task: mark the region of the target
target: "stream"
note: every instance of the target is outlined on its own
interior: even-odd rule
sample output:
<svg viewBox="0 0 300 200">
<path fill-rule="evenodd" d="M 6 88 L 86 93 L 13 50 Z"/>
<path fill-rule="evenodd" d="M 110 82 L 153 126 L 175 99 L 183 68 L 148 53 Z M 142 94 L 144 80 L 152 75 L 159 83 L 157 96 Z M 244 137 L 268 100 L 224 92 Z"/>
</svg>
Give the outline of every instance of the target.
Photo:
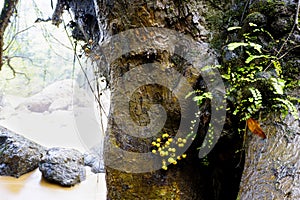
<svg viewBox="0 0 300 200">
<path fill-rule="evenodd" d="M 29 110 L 13 109 L 24 99 L 14 96 L 7 96 L 6 101 L 10 102 L 10 106 L 6 107 L 3 107 L 0 113 L 0 125 L 1 125 L 38 143 L 47 147 L 64 147 L 77 149 L 83 153 L 87 151 L 86 147 L 79 134 L 78 133 L 78 128 L 74 119 L 74 112 L 72 109 L 60 110 L 56 110 L 52 112 L 45 112 L 41 113 L 28 111 Z M 79 199 L 94 200 L 101 200 L 106 199 L 106 194 L 105 173 L 93 174 L 88 167 L 86 167 L 87 173 L 86 180 L 72 187 L 63 187 L 49 183 L 42 178 L 41 173 L 38 169 L 35 170 L 18 178 L 0 176 L 0 186 L 1 200 L 41 200 L 39 199 L 50 200 L 54 199 L 59 200 Z"/>
</svg>

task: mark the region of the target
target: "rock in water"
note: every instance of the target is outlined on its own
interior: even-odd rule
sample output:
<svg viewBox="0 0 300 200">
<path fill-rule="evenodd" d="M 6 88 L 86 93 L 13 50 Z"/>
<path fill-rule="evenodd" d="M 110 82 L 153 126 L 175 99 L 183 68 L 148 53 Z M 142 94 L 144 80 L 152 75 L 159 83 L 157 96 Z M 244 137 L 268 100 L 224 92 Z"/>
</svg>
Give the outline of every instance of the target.
<svg viewBox="0 0 300 200">
<path fill-rule="evenodd" d="M 103 159 L 99 157 L 99 155 L 91 153 L 85 153 L 84 156 L 84 162 L 85 166 L 87 166 L 91 167 L 91 171 L 96 174 L 99 173 L 103 173 L 105 172 L 104 167 Z"/>
<path fill-rule="evenodd" d="M 24 99 L 16 108 L 18 110 L 24 109 L 33 112 L 43 113 L 48 111 L 51 112 L 58 110 L 66 110 L 70 109 L 74 105 L 81 107 L 89 106 L 86 101 L 91 99 L 83 89 L 71 79 L 67 79 L 58 81 L 51 84 L 38 93 L 34 94 L 34 95 Z"/>
<path fill-rule="evenodd" d="M 1 126 L 0 127 L 0 175 L 17 177 L 17 178 L 24 174 L 29 172 L 37 168 L 42 156 L 45 151 L 45 147 L 42 146 Z"/>
<path fill-rule="evenodd" d="M 50 148 L 43 157 L 39 165 L 39 169 L 42 173 L 43 177 L 50 182 L 58 183 L 63 186 L 72 186 L 85 180 L 86 174 L 83 155 L 78 151 L 73 149 L 57 148 Z"/>
</svg>

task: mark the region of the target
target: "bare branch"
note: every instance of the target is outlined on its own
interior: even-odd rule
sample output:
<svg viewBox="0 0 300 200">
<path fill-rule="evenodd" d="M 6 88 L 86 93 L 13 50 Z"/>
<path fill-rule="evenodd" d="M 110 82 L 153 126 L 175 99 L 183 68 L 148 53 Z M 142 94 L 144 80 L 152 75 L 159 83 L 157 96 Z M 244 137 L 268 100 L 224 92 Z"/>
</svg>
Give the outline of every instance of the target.
<svg viewBox="0 0 300 200">
<path fill-rule="evenodd" d="M 300 5 L 300 0 L 298 0 L 297 9 L 295 19 L 295 23 L 297 30 L 299 30 L 300 31 L 299 25 L 298 22 L 299 15 Z"/>
<path fill-rule="evenodd" d="M 48 22 L 52 20 L 50 17 L 48 19 L 38 18 L 36 19 L 35 23 L 46 22 Z"/>
<path fill-rule="evenodd" d="M 7 78 L 7 80 L 10 80 L 15 78 L 17 74 L 22 75 L 27 79 L 27 83 L 29 83 L 30 79 L 25 73 L 16 71 L 14 68 L 13 66 L 12 68 L 11 62 L 10 64 L 12 58 L 16 58 L 14 57 L 9 57 L 5 56 L 3 57 L 6 62 L 7 66 L 9 67 L 12 72 L 13 76 L 12 78 Z"/>
<path fill-rule="evenodd" d="M 8 49 L 15 39 L 17 35 L 28 30 L 33 27 L 35 26 L 33 25 L 31 26 L 26 28 L 20 31 L 15 34 L 14 35 L 11 39 L 9 43 L 3 50 L 4 51 L 6 51 Z"/>
<path fill-rule="evenodd" d="M 297 9 L 296 11 L 294 23 L 292 28 L 288 36 L 285 40 L 281 47 L 278 51 L 277 56 L 276 54 L 277 58 L 282 51 L 284 47 L 290 39 L 293 34 L 295 30 L 295 29 L 299 30 L 298 23 L 299 10 L 300 6 L 300 0 L 298 0 Z"/>
<path fill-rule="evenodd" d="M 85 78 L 87 82 L 88 86 L 92 93 L 95 99 L 96 100 L 100 110 L 100 114 L 101 114 L 101 110 L 107 118 L 108 116 L 108 115 L 102 105 L 100 97 L 101 94 L 98 92 L 97 91 L 98 95 L 96 93 L 94 89 L 93 88 L 90 78 L 88 76 L 86 71 L 82 65 L 80 61 L 79 55 L 77 54 L 76 49 L 76 43 L 74 46 L 71 38 L 71 37 L 68 32 L 66 28 L 66 24 L 65 23 L 63 19 L 62 21 L 64 25 L 64 28 L 69 40 L 71 45 L 73 48 L 74 55 L 73 66 L 73 68 L 75 64 L 75 60 L 76 58 L 78 62 L 81 70 L 82 71 Z M 97 85 L 98 87 L 98 82 Z"/>
</svg>

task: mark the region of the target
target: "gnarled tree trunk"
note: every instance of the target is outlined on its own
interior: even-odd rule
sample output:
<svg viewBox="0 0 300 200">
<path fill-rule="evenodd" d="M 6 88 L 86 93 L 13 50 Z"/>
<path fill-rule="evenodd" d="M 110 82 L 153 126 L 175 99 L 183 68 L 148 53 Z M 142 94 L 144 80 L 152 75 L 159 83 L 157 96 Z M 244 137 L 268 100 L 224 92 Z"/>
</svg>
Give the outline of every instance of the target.
<svg viewBox="0 0 300 200">
<path fill-rule="evenodd" d="M 102 0 L 60 0 L 53 18 L 56 25 L 63 8 L 71 8 L 75 16 L 75 22 L 71 24 L 73 28 L 73 37 L 87 41 L 87 51 L 92 50 L 91 56 L 99 66 L 99 72 L 109 80 L 113 100 L 110 113 L 109 127 L 106 138 L 106 176 L 108 191 L 108 199 L 235 199 L 237 187 L 233 180 L 239 180 L 238 172 L 234 173 L 234 167 L 238 164 L 231 158 L 239 143 L 225 140 L 221 141 L 214 150 L 211 162 L 216 163 L 216 167 L 208 168 L 201 165 L 196 148 L 200 146 L 206 129 L 208 116 L 201 115 L 198 136 L 188 150 L 188 157 L 182 161 L 178 161 L 177 165 L 170 165 L 168 170 L 140 171 L 144 168 L 150 168 L 156 164 L 144 157 L 144 165 L 139 167 L 134 157 L 127 157 L 125 152 L 138 153 L 145 153 L 157 148 L 151 145 L 152 141 L 166 133 L 173 138 L 179 128 L 182 108 L 176 95 L 169 89 L 159 84 L 152 84 L 150 77 L 148 81 L 139 81 L 142 75 L 153 73 L 143 64 L 152 63 L 159 63 L 181 73 L 195 89 L 200 88 L 202 84 L 200 75 L 189 69 L 189 64 L 181 57 L 173 54 L 165 48 L 157 49 L 150 37 L 154 37 L 160 46 L 167 46 L 169 40 L 160 32 L 155 32 L 148 27 L 168 28 L 192 37 L 199 45 L 213 41 L 214 45 L 218 46 L 217 31 L 217 27 L 210 29 L 213 25 L 222 24 L 222 17 L 231 20 L 230 12 L 226 13 L 230 8 L 227 2 L 205 0 L 175 1 L 166 1 L 162 0 L 154 1 L 147 0 L 141 1 L 112 0 L 108 1 Z M 286 141 L 296 143 L 298 139 L 296 125 L 293 130 L 292 137 L 286 136 L 287 126 L 283 124 L 284 130 L 277 135 L 268 134 L 269 139 L 263 142 L 255 138 L 250 141 L 246 162 L 246 167 L 240 193 L 240 199 L 256 198 L 255 194 L 266 188 L 270 188 L 264 197 L 268 198 L 274 196 L 282 198 L 286 195 L 293 195 L 288 187 L 298 180 L 296 173 L 297 166 L 293 167 L 287 164 L 296 164 L 297 147 L 290 151 L 285 156 L 280 154 L 291 147 Z M 154 112 L 150 112 L 152 104 L 160 104 L 165 109 L 167 118 L 163 128 L 157 135 L 149 138 L 142 138 L 131 135 L 130 130 L 131 126 L 146 126 L 151 123 L 152 117 L 161 110 L 158 106 Z M 238 11 L 242 10 L 241 19 L 245 19 L 250 4 L 258 3 L 250 9 L 269 11 L 261 6 L 265 1 L 237 1 L 235 8 L 239 7 Z M 212 64 L 216 57 L 212 54 L 205 52 L 204 57 L 211 59 L 208 63 L 205 59 L 198 61 L 204 65 Z M 277 24 L 280 28 L 285 25 L 286 15 L 284 20 L 279 19 L 270 25 L 276 30 Z M 128 81 L 132 83 L 137 82 L 143 84 L 128 90 L 130 85 L 123 84 Z M 128 127 L 118 124 L 120 119 L 124 121 L 134 121 Z M 276 137 L 280 142 L 280 151 L 269 152 L 276 146 Z M 277 34 L 287 34 L 286 30 L 280 29 Z M 150 42 L 148 48 L 143 47 L 146 42 Z M 262 153 L 260 148 L 271 150 Z M 103 57 L 107 57 L 108 63 L 103 62 Z M 123 100 L 126 107 L 119 107 Z M 227 125 L 236 126 L 230 120 Z M 276 194 L 274 190 L 281 190 L 281 194 Z M 203 49 L 213 52 L 208 46 Z M 123 49 L 134 49 L 124 53 Z M 288 159 L 292 161 L 282 161 L 277 159 Z M 147 130 L 140 135 L 148 135 Z M 231 22 L 238 25 L 239 20 Z M 136 77 L 131 72 L 136 71 Z M 217 178 L 211 179 L 212 174 Z M 241 5 L 246 7 L 241 10 Z M 177 89 L 175 84 L 172 89 Z M 273 159 L 270 155 L 277 156 Z M 291 179 L 290 174 L 295 174 Z M 276 181 L 280 182 L 277 187 Z M 286 137 L 290 139 L 284 141 Z"/>
<path fill-rule="evenodd" d="M 190 87 L 195 89 L 203 87 L 203 80 L 199 75 L 182 56 L 191 49 L 179 46 L 181 41 L 170 45 L 170 38 L 184 34 L 191 38 L 202 51 L 197 53 L 200 58 L 197 62 L 201 67 L 218 63 L 217 59 L 208 43 L 214 34 L 209 28 L 208 18 L 216 16 L 227 2 L 217 4 L 210 1 L 147 1 L 107 1 L 97 0 L 71 1 L 61 0 L 53 16 L 53 22 L 57 25 L 63 8 L 69 8 L 73 11 L 76 21 L 72 24 L 74 37 L 86 41 L 88 45 L 93 51 L 90 55 L 99 66 L 99 71 L 109 80 L 112 97 L 109 124 L 105 143 L 106 163 L 106 176 L 108 191 L 108 199 L 218 199 L 221 192 L 219 188 L 214 191 L 214 186 L 218 185 L 224 189 L 223 194 L 229 199 L 233 198 L 238 186 L 233 184 L 229 187 L 223 182 L 222 186 L 211 178 L 212 174 L 225 177 L 227 172 L 209 169 L 200 163 L 197 147 L 199 147 L 207 129 L 209 114 L 209 108 L 203 109 L 207 111 L 200 113 L 200 126 L 197 137 L 189 149 L 188 157 L 180 161 L 175 165 L 169 165 L 167 171 L 160 169 L 163 163 L 156 163 L 144 156 L 143 166 L 138 166 L 134 156 L 128 157 L 126 152 L 137 153 L 146 153 L 158 148 L 150 144 L 159 137 L 163 140 L 162 135 L 166 134 L 175 139 L 182 120 L 190 121 L 186 124 L 182 139 L 188 135 L 192 119 L 199 120 L 194 110 L 184 116 L 182 109 L 189 105 L 181 104 L 180 99 L 185 99 L 186 93 L 181 93 L 182 88 Z M 162 106 L 165 111 L 166 120 L 162 128 L 149 138 L 136 137 L 131 135 L 130 128 L 138 126 L 142 127 L 151 124 L 156 114 L 160 114 Z M 119 125 L 120 120 L 133 122 L 129 125 Z M 180 77 L 175 78 L 172 69 L 179 73 Z M 156 83 L 153 73 L 162 80 Z M 141 136 L 149 134 L 145 128 L 144 133 L 140 133 Z M 119 107 L 123 100 L 126 107 Z M 188 86 L 181 85 L 186 79 Z M 127 89 L 137 82 L 138 86 Z M 163 74 L 170 70 L 169 77 Z M 169 32 L 158 28 L 169 28 Z M 160 120 L 156 120 L 157 128 L 160 124 Z M 161 104 L 153 109 L 153 104 Z M 102 62 L 105 56 L 108 63 Z M 125 95 L 121 93 L 130 93 L 129 97 Z M 123 51 L 128 47 L 131 51 Z M 168 89 L 164 84 L 171 85 Z M 232 180 L 236 177 L 226 177 Z M 129 85 L 125 85 L 129 78 Z M 157 27 L 155 30 L 148 27 Z M 150 62 L 154 65 L 146 65 Z M 192 136 L 188 142 L 192 142 Z M 229 193 L 225 190 L 230 188 Z M 160 67 L 162 76 L 159 73 Z M 167 163 L 168 157 L 165 157 Z"/>
<path fill-rule="evenodd" d="M 177 96 L 170 89 L 159 84 L 146 84 L 147 81 L 154 82 L 151 76 L 156 72 L 149 69 L 149 79 L 143 81 L 146 72 L 139 71 L 139 66 L 149 63 L 159 63 L 171 67 L 177 71 L 181 71 L 192 85 L 196 85 L 197 75 L 190 72 L 184 61 L 169 52 L 160 49 L 151 42 L 147 48 L 140 47 L 139 52 L 131 52 L 115 60 L 110 67 L 110 72 L 112 99 L 110 125 L 105 143 L 106 163 L 106 178 L 108 189 L 108 199 L 211 199 L 213 192 L 209 184 L 205 183 L 208 178 L 198 161 L 196 147 L 186 160 L 178 161 L 177 165 L 168 166 L 168 171 L 155 168 L 153 159 L 145 160 L 137 163 L 135 156 L 128 156 L 124 152 L 144 153 L 151 152 L 152 148 L 151 142 L 166 133 L 174 138 L 178 130 L 182 109 Z M 144 39 L 146 44 L 151 31 L 148 27 L 156 27 L 169 28 L 191 36 L 199 41 L 210 36 L 205 28 L 206 22 L 201 20 L 207 6 L 206 2 L 194 1 L 187 2 L 179 1 L 129 1 L 125 2 L 115 1 L 110 14 L 108 16 L 111 34 L 118 34 L 122 31 L 127 31 L 131 29 L 135 29 L 128 38 L 128 43 L 134 48 L 136 40 Z M 163 106 L 166 112 L 167 118 L 163 128 L 157 132 L 156 136 L 145 139 L 131 136 L 126 127 L 116 123 L 116 117 L 124 121 L 133 121 L 140 126 L 144 126 L 150 123 L 151 117 L 149 111 L 153 104 L 159 104 Z M 133 89 L 130 99 L 122 98 L 118 93 L 120 81 L 127 81 L 120 78 L 136 69 L 136 76 L 129 77 L 137 80 L 128 81 L 130 85 L 136 81 L 141 85 Z M 156 30 L 153 34 L 154 40 L 160 42 L 168 42 L 165 35 Z M 203 66 L 214 63 L 214 56 L 203 52 L 207 57 L 211 57 L 210 61 L 203 59 Z M 127 101 L 128 108 L 117 107 L 117 101 Z M 124 113 L 124 109 L 129 109 L 131 119 L 127 119 L 128 115 Z M 171 83 L 174 90 L 183 86 Z M 129 86 L 124 85 L 123 91 L 127 91 Z M 122 151 L 113 150 L 114 146 Z M 174 79 L 177 83 L 180 79 Z M 153 165 L 153 169 L 148 167 Z"/>
</svg>

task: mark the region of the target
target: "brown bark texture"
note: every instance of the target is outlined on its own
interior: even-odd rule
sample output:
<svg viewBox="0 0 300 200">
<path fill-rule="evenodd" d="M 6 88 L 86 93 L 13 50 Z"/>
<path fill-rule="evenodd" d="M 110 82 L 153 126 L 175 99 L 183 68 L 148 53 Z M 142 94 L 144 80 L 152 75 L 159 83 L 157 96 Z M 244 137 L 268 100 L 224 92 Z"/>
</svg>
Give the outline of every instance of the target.
<svg viewBox="0 0 300 200">
<path fill-rule="evenodd" d="M 1 13 L 0 18 L 0 70 L 1 70 L 3 63 L 4 39 L 4 34 L 7 27 L 10 21 L 11 16 L 13 15 L 16 8 L 16 6 L 18 2 L 18 0 L 5 0 L 4 3 Z"/>
<path fill-rule="evenodd" d="M 268 139 L 264 140 L 257 137 L 250 137 L 247 143 L 246 158 L 240 189 L 239 198 L 242 199 L 291 199 L 299 199 L 300 197 L 299 185 L 300 181 L 299 171 L 300 169 L 299 151 L 300 145 L 300 129 L 299 120 L 295 120 L 291 115 L 284 119 L 278 115 L 271 114 L 263 123 L 263 128 L 267 134 Z"/>
<path fill-rule="evenodd" d="M 156 1 L 146 0 L 142 1 L 138 0 L 125 1 L 119 0 L 61 0 L 53 17 L 54 24 L 58 23 L 62 8 L 71 9 L 74 14 L 75 23 L 71 23 L 74 38 L 86 41 L 87 45 L 93 52 L 87 51 L 98 67 L 98 71 L 109 81 L 113 101 L 111 106 L 109 124 L 105 144 L 106 160 L 118 167 L 130 166 L 125 170 L 119 170 L 108 164 L 106 171 L 106 176 L 108 191 L 108 199 L 223 199 L 235 199 L 235 184 L 232 180 L 239 179 L 239 175 L 231 173 L 236 165 L 235 161 L 228 159 L 235 151 L 238 142 L 233 143 L 226 140 L 220 141 L 214 150 L 211 162 L 216 163 L 216 167 L 208 172 L 200 163 L 196 148 L 200 146 L 206 127 L 205 119 L 200 120 L 201 125 L 198 131 L 200 138 L 196 139 L 188 150 L 188 157 L 176 165 L 171 165 L 167 171 L 161 170 L 142 173 L 132 173 L 132 170 L 139 170 L 133 157 L 129 158 L 117 151 L 110 151 L 115 147 L 128 152 L 139 153 L 144 153 L 152 150 L 151 142 L 156 138 L 138 138 L 131 135 L 121 126 L 117 124 L 116 117 L 125 119 L 129 117 L 121 110 L 117 106 L 120 101 L 128 101 L 130 117 L 135 123 L 141 126 L 150 124 L 148 112 L 153 104 L 161 104 L 167 114 L 167 120 L 160 134 L 167 133 L 171 136 L 175 136 L 180 120 L 181 106 L 171 90 L 159 85 L 147 84 L 137 88 L 132 93 L 130 99 L 117 99 L 118 87 L 122 77 L 127 73 L 146 63 L 161 63 L 178 71 L 196 88 L 201 88 L 201 79 L 198 74 L 192 71 L 184 60 L 175 56 L 164 49 L 157 49 L 148 37 L 157 37 L 156 41 L 163 45 L 165 37 L 159 32 L 144 32 L 150 27 L 168 28 L 184 34 L 188 35 L 201 44 L 207 45 L 203 54 L 204 58 L 200 60 L 204 65 L 216 63 L 217 59 L 213 49 L 206 44 L 210 43 L 219 48 L 226 42 L 222 40 L 221 32 L 229 26 L 221 28 L 220 24 L 227 22 L 233 25 L 246 25 L 250 21 L 270 27 L 276 38 L 283 38 L 289 33 L 291 9 L 287 9 L 284 2 L 260 1 L 211 1 L 207 0 L 171 1 L 160 0 Z M 264 122 L 268 140 L 262 141 L 258 138 L 251 139 L 248 148 L 246 160 L 246 166 L 240 192 L 240 199 L 256 199 L 273 197 L 279 199 L 290 196 L 299 198 L 291 191 L 290 186 L 297 189 L 297 144 L 299 123 L 288 120 L 282 123 L 276 116 L 273 122 Z M 112 48 L 101 48 L 109 38 L 130 30 L 134 30 L 128 40 L 121 41 L 119 47 L 116 43 Z M 149 42 L 148 49 L 138 48 L 133 51 L 122 54 L 122 49 L 138 42 Z M 289 64 L 294 67 L 284 69 L 286 74 L 295 73 L 299 67 L 299 63 L 295 59 Z M 102 58 L 110 54 L 110 51 L 121 55 L 106 64 Z M 231 130 L 235 128 L 235 122 L 228 120 L 226 129 Z M 149 160 L 148 166 L 155 165 Z M 235 11 L 227 12 L 231 7 Z M 133 80 L 140 80 L 138 76 Z M 258 193 L 264 196 L 256 196 Z M 290 148 L 294 150 L 285 151 Z M 123 85 L 126 92 L 126 85 Z M 289 137 L 289 127 L 291 133 Z"/>
</svg>

